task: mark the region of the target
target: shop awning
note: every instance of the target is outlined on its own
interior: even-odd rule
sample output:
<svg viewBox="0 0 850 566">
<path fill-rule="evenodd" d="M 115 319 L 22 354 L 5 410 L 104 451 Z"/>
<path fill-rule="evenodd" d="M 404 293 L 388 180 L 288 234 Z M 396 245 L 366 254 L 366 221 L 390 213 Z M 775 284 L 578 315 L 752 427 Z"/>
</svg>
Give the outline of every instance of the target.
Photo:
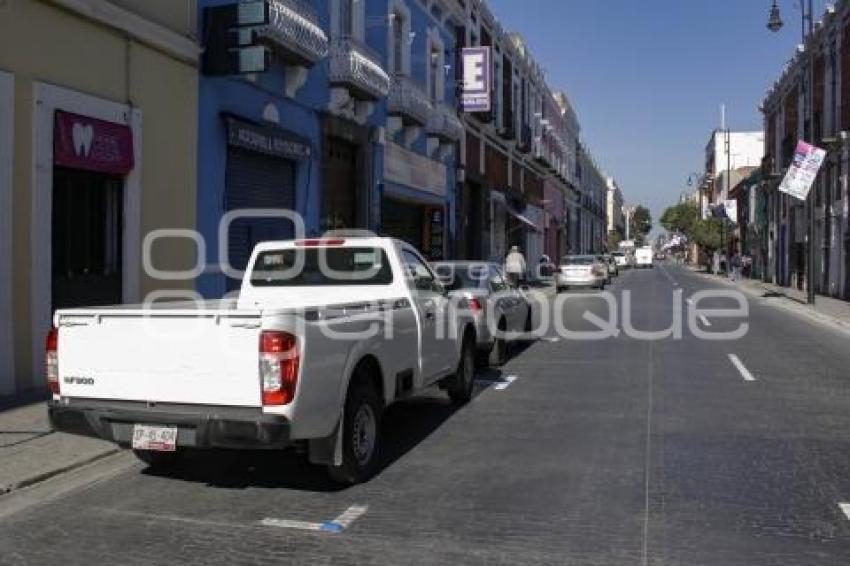
<svg viewBox="0 0 850 566">
<path fill-rule="evenodd" d="M 524 224 L 531 229 L 538 232 L 542 231 L 534 222 L 517 210 L 509 204 L 506 207 L 507 212 L 512 216 Z"/>
</svg>

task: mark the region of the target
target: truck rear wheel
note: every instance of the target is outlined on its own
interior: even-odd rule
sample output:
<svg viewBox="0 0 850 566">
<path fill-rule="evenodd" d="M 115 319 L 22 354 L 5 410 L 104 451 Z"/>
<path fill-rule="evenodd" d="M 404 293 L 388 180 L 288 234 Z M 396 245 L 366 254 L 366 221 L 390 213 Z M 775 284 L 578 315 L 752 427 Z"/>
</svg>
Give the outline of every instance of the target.
<svg viewBox="0 0 850 566">
<path fill-rule="evenodd" d="M 474 340 L 466 338 L 463 343 L 460 360 L 454 377 L 448 390 L 448 394 L 453 403 L 457 405 L 462 405 L 467 403 L 471 400 L 474 382 L 475 354 Z"/>
<path fill-rule="evenodd" d="M 350 386 L 346 401 L 343 419 L 342 452 L 342 464 L 338 466 L 332 465 L 327 468 L 333 481 L 349 485 L 366 481 L 375 473 L 380 446 L 380 428 L 382 405 L 374 388 L 367 381 L 357 381 Z"/>
</svg>

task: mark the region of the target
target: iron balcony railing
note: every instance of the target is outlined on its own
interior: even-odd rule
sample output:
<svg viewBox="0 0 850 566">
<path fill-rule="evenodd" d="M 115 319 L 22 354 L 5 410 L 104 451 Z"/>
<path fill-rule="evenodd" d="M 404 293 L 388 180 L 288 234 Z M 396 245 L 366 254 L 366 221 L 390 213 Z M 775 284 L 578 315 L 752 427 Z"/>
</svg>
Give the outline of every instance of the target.
<svg viewBox="0 0 850 566">
<path fill-rule="evenodd" d="M 376 100 L 388 95 L 390 88 L 390 78 L 381 66 L 379 56 L 363 42 L 351 37 L 346 37 L 333 40 L 330 46 L 330 68 L 329 75 L 330 83 L 335 86 L 345 86 L 351 90 L 354 97 L 366 100 Z"/>
<path fill-rule="evenodd" d="M 397 74 L 392 77 L 388 100 L 388 113 L 393 116 L 400 116 L 406 124 L 426 125 L 432 112 L 432 105 L 424 89 L 408 76 Z"/>
<path fill-rule="evenodd" d="M 427 134 L 445 141 L 454 142 L 460 141 L 464 134 L 464 127 L 457 114 L 454 108 L 444 103 L 437 103 L 428 120 L 426 127 Z"/>
<path fill-rule="evenodd" d="M 329 41 L 327 35 L 320 25 L 319 17 L 313 6 L 303 0 L 268 0 L 270 23 L 256 30 L 257 37 L 269 45 L 272 49 L 284 62 L 309 67 L 327 56 L 329 51 Z"/>
<path fill-rule="evenodd" d="M 544 133 L 537 141 L 534 150 L 534 158 L 540 163 L 548 167 L 552 162 L 551 152 L 548 147 L 547 140 Z"/>
</svg>

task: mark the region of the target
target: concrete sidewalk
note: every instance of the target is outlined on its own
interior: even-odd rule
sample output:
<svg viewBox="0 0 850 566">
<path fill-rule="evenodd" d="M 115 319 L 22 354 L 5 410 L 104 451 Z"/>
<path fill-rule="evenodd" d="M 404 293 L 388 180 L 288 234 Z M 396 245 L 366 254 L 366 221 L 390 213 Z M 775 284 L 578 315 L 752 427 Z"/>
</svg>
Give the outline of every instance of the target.
<svg viewBox="0 0 850 566">
<path fill-rule="evenodd" d="M 15 406 L 6 405 L 6 409 L 0 408 L 0 498 L 4 494 L 39 482 L 111 454 L 118 450 L 113 444 L 93 439 L 52 432 L 47 417 L 46 403 L 42 401 Z"/>
<path fill-rule="evenodd" d="M 726 275 L 714 275 L 703 270 L 691 267 L 692 270 L 715 281 L 734 286 L 752 296 L 770 300 L 771 304 L 850 331 L 850 302 L 817 294 L 814 307 L 808 305 L 805 292 L 792 288 L 784 287 L 754 279 L 742 279 L 736 282 L 731 282 Z"/>
</svg>

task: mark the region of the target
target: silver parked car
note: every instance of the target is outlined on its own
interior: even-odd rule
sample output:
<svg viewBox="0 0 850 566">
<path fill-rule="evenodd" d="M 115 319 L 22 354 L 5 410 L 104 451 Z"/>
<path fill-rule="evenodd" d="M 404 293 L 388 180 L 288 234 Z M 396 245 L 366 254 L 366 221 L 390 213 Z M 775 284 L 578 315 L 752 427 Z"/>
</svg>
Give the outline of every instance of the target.
<svg viewBox="0 0 850 566">
<path fill-rule="evenodd" d="M 563 258 L 556 274 L 556 284 L 558 291 L 575 287 L 586 287 L 604 290 L 608 276 L 608 267 L 594 255 L 568 255 Z"/>
<path fill-rule="evenodd" d="M 491 329 L 497 329 L 507 332 L 529 332 L 532 328 L 532 308 L 523 291 L 517 287 L 511 286 L 505 277 L 501 267 L 497 264 L 489 262 L 459 261 L 447 261 L 434 264 L 435 271 L 451 297 L 459 299 L 458 307 L 471 311 L 476 324 L 479 358 L 494 366 L 500 366 L 507 361 L 509 343 L 504 337 L 494 337 Z"/>
</svg>

